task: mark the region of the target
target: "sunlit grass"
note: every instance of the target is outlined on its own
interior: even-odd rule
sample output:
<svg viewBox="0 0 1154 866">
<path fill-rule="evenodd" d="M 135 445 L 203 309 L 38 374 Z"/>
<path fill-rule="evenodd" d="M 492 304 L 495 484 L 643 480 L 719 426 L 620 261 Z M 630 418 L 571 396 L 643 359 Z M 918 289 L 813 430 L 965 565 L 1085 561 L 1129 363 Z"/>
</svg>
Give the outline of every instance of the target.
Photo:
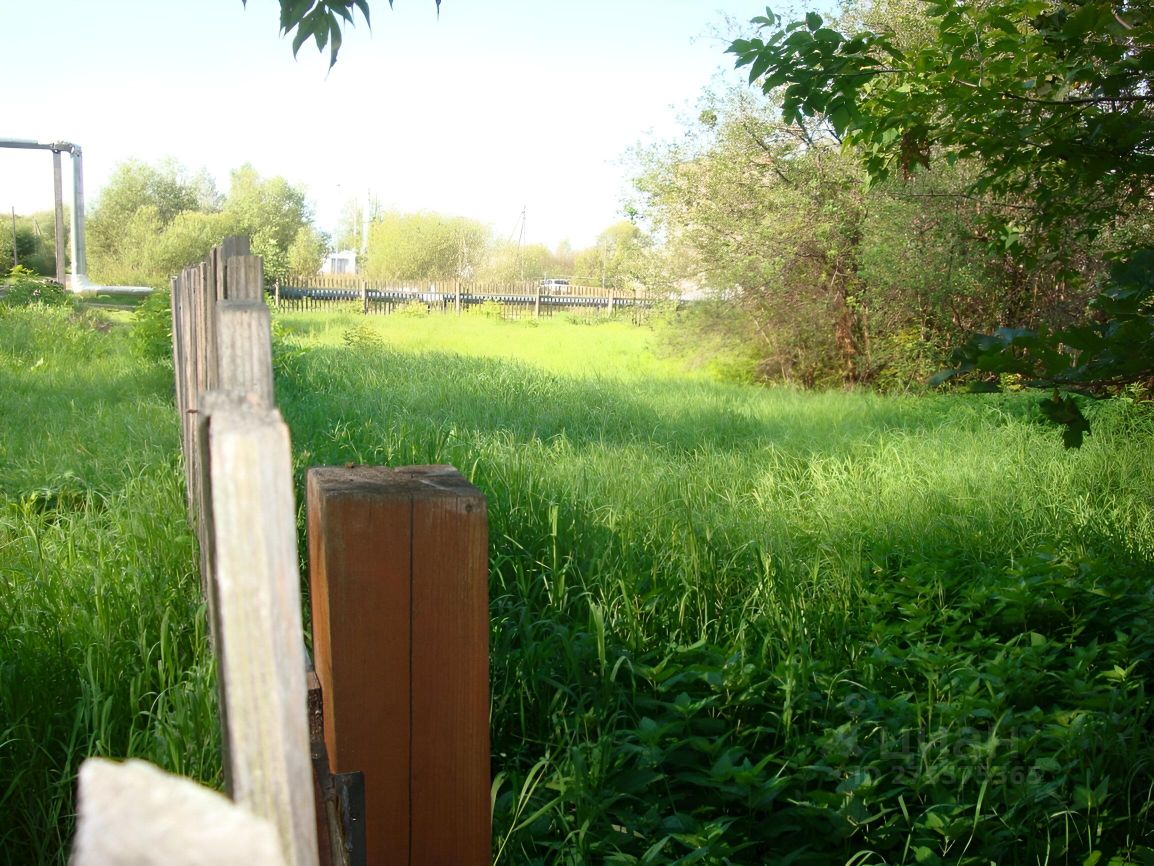
<svg viewBox="0 0 1154 866">
<path fill-rule="evenodd" d="M 602 351 L 602 334 L 654 356 L 653 334 L 642 330 L 487 323 L 462 333 L 465 324 L 394 321 L 375 339 L 344 340 L 357 321 L 333 320 L 304 356 L 281 353 L 280 399 L 296 440 L 298 472 L 315 463 L 454 463 L 490 497 L 493 712 L 497 849 L 503 863 L 774 862 L 1079 862 L 1093 851 L 1145 857 L 1152 798 L 1142 781 L 1154 758 L 1144 734 L 1154 717 L 1147 694 L 1154 548 L 1154 432 L 1149 415 L 1121 403 L 1096 407 L 1095 431 L 1082 451 L 1066 452 L 1025 396 L 892 398 L 755 389 L 679 377 L 670 358 L 653 367 Z"/>
<path fill-rule="evenodd" d="M 719 384 L 684 372 L 651 330 L 622 323 L 505 322 L 474 318 L 277 316 L 277 396 L 293 434 L 297 483 L 309 465 L 454 463 L 489 497 L 495 853 L 501 863 L 934 863 L 1082 863 L 1096 851 L 1120 863 L 1150 857 L 1154 713 L 1148 688 L 1154 643 L 1154 426 L 1148 413 L 1121 403 L 1094 407 L 1095 428 L 1082 451 L 1068 452 L 1023 396 L 889 398 L 851 393 L 811 394 Z M 61 864 L 71 826 L 73 774 L 86 754 L 135 755 L 213 783 L 220 773 L 215 698 L 178 459 L 170 368 L 135 358 L 121 329 L 62 310 L 0 314 L 0 832 L 0 861 Z"/>
<path fill-rule="evenodd" d="M 171 770 L 211 782 L 219 780 L 219 738 L 211 656 L 207 653 L 193 542 L 186 521 L 182 483 L 175 455 L 176 421 L 169 397 L 169 371 L 134 360 L 122 333 L 107 329 L 104 319 L 80 316 L 67 309 L 0 310 L 0 600 L 0 863 L 64 863 L 73 824 L 75 773 L 85 756 L 143 757 Z"/>
<path fill-rule="evenodd" d="M 366 316 L 353 312 L 338 314 L 277 314 L 277 320 L 293 333 L 295 341 L 305 346 L 344 346 L 350 330 L 365 329 L 390 348 L 407 352 L 446 351 L 473 357 L 501 358 L 523 362 L 554 373 L 588 377 L 608 376 L 632 378 L 673 375 L 684 380 L 688 374 L 680 360 L 662 356 L 660 339 L 652 330 L 640 328 L 623 319 L 585 318 L 562 314 L 538 320 L 509 321 L 469 314 L 458 317 L 450 314 Z"/>
</svg>

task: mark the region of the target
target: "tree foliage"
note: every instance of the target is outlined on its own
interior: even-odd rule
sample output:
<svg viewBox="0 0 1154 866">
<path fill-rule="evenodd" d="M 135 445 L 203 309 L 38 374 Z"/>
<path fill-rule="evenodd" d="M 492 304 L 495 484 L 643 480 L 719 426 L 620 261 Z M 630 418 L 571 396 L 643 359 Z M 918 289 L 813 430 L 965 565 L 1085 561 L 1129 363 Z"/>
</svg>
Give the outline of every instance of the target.
<svg viewBox="0 0 1154 866">
<path fill-rule="evenodd" d="M 262 178 L 250 164 L 233 171 L 228 197 L 220 195 L 207 171 L 193 173 L 171 160 L 155 166 L 131 160 L 117 167 L 95 204 L 88 223 L 89 272 L 96 281 L 108 284 L 165 285 L 170 276 L 203 256 L 225 237 L 236 233 L 250 236 L 254 252 L 265 257 L 266 276 L 275 279 L 289 270 L 289 252 L 302 228 L 311 227 L 311 211 L 302 192 L 281 178 Z"/>
<path fill-rule="evenodd" d="M 574 257 L 574 278 L 585 284 L 619 289 L 632 288 L 643 272 L 644 253 L 649 240 L 636 224 L 628 220 L 621 220 L 602 231 L 593 247 L 577 252 Z"/>
<path fill-rule="evenodd" d="M 39 275 L 55 277 L 55 218 L 53 210 L 23 215 L 16 215 L 14 232 L 10 216 L 5 216 L 0 222 L 0 273 L 7 273 L 16 263 Z M 66 210 L 64 241 L 67 259 L 70 228 Z M 12 255 L 15 242 L 16 256 Z"/>
<path fill-rule="evenodd" d="M 780 117 L 780 103 L 747 92 L 711 96 L 687 135 L 673 145 L 652 148 L 641 157 L 639 211 L 664 241 L 665 265 L 686 291 L 709 291 L 715 301 L 741 313 L 737 319 L 720 311 L 689 314 L 703 341 L 712 342 L 727 329 L 752 376 L 804 385 L 871 384 L 900 390 L 929 375 L 944 343 L 963 336 L 968 327 L 997 327 L 1007 313 L 1006 304 L 1047 291 L 1047 286 L 1025 283 L 1021 292 L 1002 294 L 996 287 L 1017 272 L 989 251 L 980 230 L 981 204 L 956 194 L 968 183 L 960 168 L 941 167 L 908 183 L 869 184 L 853 157 L 843 151 L 821 118 L 788 125 Z"/>
<path fill-rule="evenodd" d="M 367 26 L 371 26 L 369 0 L 280 0 L 281 12 L 280 18 L 281 32 L 286 35 L 295 30 L 292 47 L 294 58 L 303 44 L 312 38 L 319 52 L 323 52 L 327 46 L 330 53 L 330 67 L 336 63 L 342 43 L 342 27 L 355 24 L 355 12 L 359 10 Z M 439 12 L 441 0 L 434 0 Z M 247 0 L 242 0 L 242 4 L 247 5 Z M 390 9 L 394 0 L 389 0 Z"/>
<path fill-rule="evenodd" d="M 934 164 L 963 165 L 971 177 L 964 194 L 992 203 L 984 215 L 989 246 L 1010 255 L 1020 272 L 1047 271 L 1051 285 L 1073 288 L 1062 300 L 1078 301 L 1086 287 L 1106 286 L 1090 305 L 1087 321 L 1037 322 L 1038 300 L 994 333 L 973 338 L 957 354 L 953 373 L 982 373 L 977 385 L 990 388 L 994 372 L 1015 371 L 1036 384 L 1102 392 L 1132 382 L 1150 382 L 1154 344 L 1149 339 L 1154 313 L 1154 287 L 1143 246 L 1151 243 L 1149 181 L 1154 172 L 1154 7 L 1129 0 L 930 0 L 921 5 L 924 27 L 913 39 L 887 25 L 885 11 L 901 4 L 881 2 L 861 8 L 854 32 L 829 25 L 816 12 L 788 24 L 770 12 L 754 20 L 760 35 L 734 41 L 729 49 L 762 91 L 780 98 L 782 119 L 795 124 L 820 116 L 862 167 L 871 185 L 896 177 L 910 179 Z M 1067 427 L 1066 444 L 1077 445 L 1088 426 L 1073 400 L 1055 395 L 1042 410 Z M 1105 269 L 1095 257 L 1119 260 L 1111 280 L 1101 283 Z"/>
<path fill-rule="evenodd" d="M 408 214 L 393 211 L 382 214 L 371 224 L 365 274 L 375 279 L 398 280 L 426 279 L 437 280 L 471 276 L 483 258 L 489 235 L 487 226 L 464 217 L 451 217 L 429 212 Z"/>
<path fill-rule="evenodd" d="M 765 36 L 735 41 L 729 49 L 764 92 L 782 92 L 782 117 L 788 122 L 824 115 L 875 180 L 940 159 L 978 158 L 982 167 L 971 190 L 1029 199 L 1028 219 L 1051 224 L 1076 216 L 1095 225 L 1113 216 L 1120 205 L 1146 201 L 1145 179 L 1154 171 L 1154 96 L 1150 88 L 1154 67 L 1154 8 L 1129 0 L 928 0 L 923 6 L 933 38 L 902 46 L 891 30 L 865 28 L 848 35 L 826 25 L 818 13 L 783 26 L 770 11 L 756 21 Z"/>
<path fill-rule="evenodd" d="M 317 273 L 320 269 L 330 248 L 330 243 L 328 235 L 309 225 L 302 225 L 298 230 L 294 239 L 287 252 L 288 267 L 290 272 L 301 274 L 310 274 Z"/>
</svg>

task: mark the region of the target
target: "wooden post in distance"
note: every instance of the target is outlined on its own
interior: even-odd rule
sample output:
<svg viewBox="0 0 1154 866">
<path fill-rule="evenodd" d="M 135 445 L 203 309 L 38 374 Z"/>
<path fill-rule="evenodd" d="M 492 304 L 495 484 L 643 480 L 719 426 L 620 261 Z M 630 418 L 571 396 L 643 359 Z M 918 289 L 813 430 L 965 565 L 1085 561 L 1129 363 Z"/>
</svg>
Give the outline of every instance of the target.
<svg viewBox="0 0 1154 866">
<path fill-rule="evenodd" d="M 220 367 L 219 378 L 222 390 L 252 394 L 261 408 L 270 409 L 274 407 L 273 379 L 271 348 L 271 324 L 270 313 L 265 302 L 258 300 L 223 300 L 217 304 L 217 326 Z"/>
</svg>

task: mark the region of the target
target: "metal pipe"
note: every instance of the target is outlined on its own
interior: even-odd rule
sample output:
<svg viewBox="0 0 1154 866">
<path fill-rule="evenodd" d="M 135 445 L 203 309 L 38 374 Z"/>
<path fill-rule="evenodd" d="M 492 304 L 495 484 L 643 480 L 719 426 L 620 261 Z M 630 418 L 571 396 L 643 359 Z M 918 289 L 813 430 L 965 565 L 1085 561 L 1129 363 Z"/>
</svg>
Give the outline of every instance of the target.
<svg viewBox="0 0 1154 866">
<path fill-rule="evenodd" d="M 56 281 L 64 286 L 66 278 L 64 239 L 62 176 L 62 169 L 60 151 L 54 149 L 53 154 L 54 180 L 55 229 L 55 253 Z"/>
<path fill-rule="evenodd" d="M 21 139 L 0 138 L 0 147 L 31 149 L 52 149 L 53 145 L 40 143 L 33 140 Z"/>
<path fill-rule="evenodd" d="M 81 147 L 69 144 L 73 167 L 73 196 L 71 245 L 72 257 L 72 279 L 70 287 L 73 292 L 80 292 L 87 286 L 84 199 L 82 154 Z"/>
<path fill-rule="evenodd" d="M 27 139 L 0 138 L 0 148 L 36 149 L 53 151 L 56 161 L 55 170 L 57 218 L 57 273 L 58 279 L 63 277 L 62 247 L 62 195 L 59 165 L 59 154 L 66 151 L 72 157 L 73 179 L 73 195 L 71 243 L 72 275 L 69 288 L 74 292 L 92 291 L 96 288 L 89 283 L 86 272 L 86 250 L 82 150 L 78 144 L 64 141 L 45 143 Z M 147 293 L 152 289 L 141 287 L 107 287 L 123 293 Z"/>
<path fill-rule="evenodd" d="M 34 149 L 51 150 L 58 164 L 60 152 L 68 152 L 72 158 L 73 178 L 72 234 L 71 239 L 72 269 L 71 290 L 75 292 L 81 291 L 87 286 L 84 226 L 84 206 L 82 152 L 80 146 L 70 142 L 62 141 L 47 143 L 26 139 L 0 138 L 0 148 Z M 57 238 L 57 277 L 62 277 L 62 264 L 60 260 L 62 227 L 58 221 Z M 57 171 L 57 220 L 61 219 L 61 197 L 59 171 Z"/>
</svg>

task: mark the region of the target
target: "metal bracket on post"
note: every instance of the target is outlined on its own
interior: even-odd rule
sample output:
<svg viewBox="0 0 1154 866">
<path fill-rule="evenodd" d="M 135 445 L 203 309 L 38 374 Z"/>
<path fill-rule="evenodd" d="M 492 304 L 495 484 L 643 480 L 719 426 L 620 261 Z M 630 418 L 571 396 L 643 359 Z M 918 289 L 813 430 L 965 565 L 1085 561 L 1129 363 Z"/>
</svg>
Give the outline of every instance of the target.
<svg viewBox="0 0 1154 866">
<path fill-rule="evenodd" d="M 364 775 L 358 771 L 333 775 L 333 783 L 341 822 L 342 840 L 347 866 L 366 866 L 365 827 L 365 798 Z"/>
</svg>

